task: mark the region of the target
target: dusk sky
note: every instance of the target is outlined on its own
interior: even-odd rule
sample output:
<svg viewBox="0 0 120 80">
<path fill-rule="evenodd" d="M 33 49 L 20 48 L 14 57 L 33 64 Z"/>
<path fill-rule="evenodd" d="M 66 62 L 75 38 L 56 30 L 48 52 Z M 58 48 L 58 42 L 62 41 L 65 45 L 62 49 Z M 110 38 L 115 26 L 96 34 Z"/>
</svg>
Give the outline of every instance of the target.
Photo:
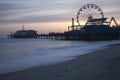
<svg viewBox="0 0 120 80">
<path fill-rule="evenodd" d="M 99 6 L 100 6 L 104 13 L 105 17 L 112 17 L 112 16 L 116 18 L 117 22 L 120 23 L 120 0 L 0 0 L 0 36 L 4 36 L 10 33 L 10 32 L 14 32 L 17 30 L 23 29 L 22 28 L 23 23 L 25 27 L 25 29 L 32 29 L 38 31 L 38 33 L 46 33 L 50 31 L 60 31 L 58 32 L 66 31 L 68 25 L 71 25 L 71 18 L 74 17 L 75 19 L 78 10 L 84 5 L 90 3 L 95 4 Z"/>
</svg>

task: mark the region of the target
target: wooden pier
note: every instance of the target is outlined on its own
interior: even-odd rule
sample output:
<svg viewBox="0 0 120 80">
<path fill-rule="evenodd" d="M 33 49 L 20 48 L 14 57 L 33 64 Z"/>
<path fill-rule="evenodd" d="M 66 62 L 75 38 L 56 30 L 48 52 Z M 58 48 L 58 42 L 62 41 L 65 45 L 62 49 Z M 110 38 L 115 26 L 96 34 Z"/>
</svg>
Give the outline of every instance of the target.
<svg viewBox="0 0 120 80">
<path fill-rule="evenodd" d="M 116 32 L 107 32 L 101 33 L 97 32 L 99 33 L 95 32 L 91 32 L 93 33 L 87 32 L 81 32 L 78 34 L 79 33 L 75 34 L 71 34 L 71 32 L 60 33 L 48 34 L 40 34 L 33 37 L 22 37 L 22 39 L 26 39 L 30 38 L 34 39 L 38 38 L 36 39 L 45 39 L 60 40 L 84 40 L 88 41 L 95 40 L 109 40 L 120 39 L 120 31 Z M 8 35 L 8 38 L 15 39 L 21 39 L 21 37 L 16 37 L 13 35 Z"/>
<path fill-rule="evenodd" d="M 39 34 L 28 36 L 29 35 L 25 36 L 20 36 L 12 34 L 14 35 L 8 35 L 7 34 L 8 38 L 13 39 L 26 39 L 30 38 L 35 39 L 37 38 L 42 39 L 52 39 L 61 40 L 65 39 L 65 34 L 63 33 L 50 33 L 48 34 Z"/>
</svg>

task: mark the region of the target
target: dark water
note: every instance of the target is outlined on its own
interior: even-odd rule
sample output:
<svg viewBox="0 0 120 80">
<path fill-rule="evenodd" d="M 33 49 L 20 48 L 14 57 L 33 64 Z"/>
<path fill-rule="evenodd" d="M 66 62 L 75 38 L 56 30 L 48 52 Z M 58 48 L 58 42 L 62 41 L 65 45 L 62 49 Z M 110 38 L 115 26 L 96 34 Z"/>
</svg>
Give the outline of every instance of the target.
<svg viewBox="0 0 120 80">
<path fill-rule="evenodd" d="M 62 62 L 68 60 L 75 58 L 75 56 L 85 54 L 94 51 L 98 49 L 100 49 L 107 45 L 112 44 L 120 43 L 120 41 L 103 41 L 93 42 L 75 41 L 65 41 L 49 40 L 31 39 L 0 39 L 0 74 L 7 73 L 7 72 L 11 72 L 25 69 L 38 66 L 51 64 L 56 63 Z"/>
</svg>

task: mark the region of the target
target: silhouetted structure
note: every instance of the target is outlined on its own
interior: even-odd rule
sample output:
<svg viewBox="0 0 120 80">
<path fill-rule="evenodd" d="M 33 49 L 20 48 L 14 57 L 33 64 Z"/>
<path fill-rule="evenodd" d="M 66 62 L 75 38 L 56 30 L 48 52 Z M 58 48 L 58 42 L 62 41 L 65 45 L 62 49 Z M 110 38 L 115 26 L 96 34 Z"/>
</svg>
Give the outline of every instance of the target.
<svg viewBox="0 0 120 80">
<path fill-rule="evenodd" d="M 8 35 L 8 38 L 37 38 L 38 35 L 36 31 L 32 30 L 21 30 L 14 33 L 15 34 Z"/>
<path fill-rule="evenodd" d="M 70 26 L 68 26 L 68 31 L 63 33 L 57 33 L 53 32 L 48 34 L 40 34 L 38 35 L 36 31 L 31 30 L 27 30 L 27 31 L 23 29 L 24 30 L 18 31 L 15 33 L 11 35 L 7 35 L 11 38 L 34 38 L 49 39 L 53 39 L 70 40 L 107 40 L 120 39 L 120 27 L 117 23 L 114 17 L 111 18 L 110 21 L 107 21 L 107 18 L 105 18 L 102 10 L 100 7 L 94 4 L 88 4 L 83 6 L 79 9 L 79 10 L 76 17 L 78 25 L 74 25 L 74 18 L 72 18 L 72 25 Z M 113 26 L 111 26 L 112 21 L 113 21 L 115 25 Z"/>
<path fill-rule="evenodd" d="M 24 26 L 23 25 L 23 29 L 15 32 L 16 33 L 11 33 L 13 34 L 8 35 L 8 38 L 37 38 L 38 34 L 37 35 L 37 31 L 31 30 L 24 30 Z"/>
<path fill-rule="evenodd" d="M 68 26 L 68 32 L 63 33 L 65 34 L 65 39 L 70 40 L 104 40 L 119 39 L 120 37 L 120 26 L 119 26 L 113 16 L 109 22 L 108 22 L 106 17 L 105 19 L 102 9 L 100 7 L 94 4 L 88 4 L 83 6 L 81 7 L 83 8 L 80 8 L 77 14 L 77 17 L 76 15 L 78 25 L 73 25 L 74 21 L 73 23 L 74 19 L 72 17 L 72 26 Z M 115 25 L 116 26 L 111 26 L 112 21 L 114 21 Z M 83 23 L 83 25 L 80 24 Z"/>
</svg>

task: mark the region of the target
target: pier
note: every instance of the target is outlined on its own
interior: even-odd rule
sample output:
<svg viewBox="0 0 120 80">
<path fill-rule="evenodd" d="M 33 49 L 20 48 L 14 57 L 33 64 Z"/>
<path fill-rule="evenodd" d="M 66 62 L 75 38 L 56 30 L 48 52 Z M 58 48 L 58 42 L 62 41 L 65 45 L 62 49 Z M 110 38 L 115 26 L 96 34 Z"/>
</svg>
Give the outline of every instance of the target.
<svg viewBox="0 0 120 80">
<path fill-rule="evenodd" d="M 68 26 L 68 31 L 61 33 L 53 32 L 46 34 L 38 34 L 37 31 L 31 30 L 21 30 L 9 35 L 8 34 L 8 38 L 31 38 L 48 39 L 65 40 L 107 40 L 120 39 L 120 25 L 118 25 L 118 24 L 114 17 L 113 17 L 108 21 L 106 17 L 104 17 L 104 14 L 101 8 L 98 6 L 94 4 L 87 4 L 83 6 L 82 6 L 77 13 L 76 17 L 77 23 L 79 25 L 75 25 L 74 22 L 74 18 L 72 18 L 72 25 L 70 26 Z M 113 21 L 115 25 L 113 26 L 111 26 L 111 25 Z M 90 12 L 87 12 L 88 11 Z"/>
</svg>

